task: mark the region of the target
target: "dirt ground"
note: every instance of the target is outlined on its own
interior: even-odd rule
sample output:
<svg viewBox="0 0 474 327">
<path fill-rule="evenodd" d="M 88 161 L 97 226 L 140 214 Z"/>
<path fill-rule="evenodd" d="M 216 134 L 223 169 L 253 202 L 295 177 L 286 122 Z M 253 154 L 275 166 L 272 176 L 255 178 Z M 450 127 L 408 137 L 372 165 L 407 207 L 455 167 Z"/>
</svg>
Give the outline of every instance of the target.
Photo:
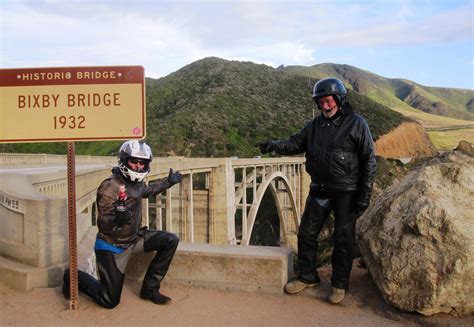
<svg viewBox="0 0 474 327">
<path fill-rule="evenodd" d="M 137 282 L 127 281 L 123 290 L 121 303 L 117 308 L 110 310 L 99 307 L 84 295 L 79 296 L 78 309 L 69 311 L 69 302 L 62 297 L 61 288 L 41 288 L 26 292 L 17 292 L 0 283 L 0 326 L 187 326 L 365 326 L 474 326 L 474 317 L 455 317 L 444 314 L 427 317 L 414 313 L 404 313 L 386 304 L 381 297 L 366 270 L 358 267 L 355 262 L 351 280 L 351 287 L 344 301 L 339 305 L 327 304 L 326 298 L 330 290 L 329 278 L 330 274 L 330 267 L 324 267 L 319 271 L 324 283 L 315 289 L 308 289 L 298 295 L 251 293 L 188 287 L 163 285 L 162 289 L 163 293 L 172 297 L 173 301 L 166 306 L 159 306 L 138 297 L 140 286 Z"/>
</svg>

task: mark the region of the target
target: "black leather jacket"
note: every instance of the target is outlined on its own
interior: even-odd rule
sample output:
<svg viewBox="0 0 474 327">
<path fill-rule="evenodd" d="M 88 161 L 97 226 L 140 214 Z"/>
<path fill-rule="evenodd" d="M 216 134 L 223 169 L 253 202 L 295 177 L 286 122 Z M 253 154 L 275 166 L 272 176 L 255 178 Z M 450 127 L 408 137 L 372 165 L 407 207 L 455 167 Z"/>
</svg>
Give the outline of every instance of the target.
<svg viewBox="0 0 474 327">
<path fill-rule="evenodd" d="M 160 180 L 155 183 L 151 183 L 148 185 L 143 182 L 132 182 L 123 176 L 117 166 L 112 169 L 112 175 L 102 182 L 97 191 L 98 220 L 97 220 L 99 232 L 98 237 L 110 243 L 119 246 L 126 247 L 138 240 L 138 233 L 141 227 L 142 217 L 142 199 L 162 192 L 171 186 L 167 178 Z M 120 185 L 125 185 L 126 189 L 127 199 L 125 205 L 131 216 L 130 224 L 126 224 L 120 227 L 117 226 L 114 221 L 115 215 L 115 205 Z"/>
<path fill-rule="evenodd" d="M 321 114 L 308 124 L 300 131 L 284 141 L 275 141 L 273 150 L 279 154 L 288 155 L 305 153 L 306 159 L 306 170 L 311 177 L 311 190 L 317 192 L 358 191 L 357 204 L 368 206 L 373 183 L 376 173 L 376 163 L 374 145 L 368 125 L 362 117 L 354 113 L 349 106 L 331 119 L 327 119 Z"/>
</svg>

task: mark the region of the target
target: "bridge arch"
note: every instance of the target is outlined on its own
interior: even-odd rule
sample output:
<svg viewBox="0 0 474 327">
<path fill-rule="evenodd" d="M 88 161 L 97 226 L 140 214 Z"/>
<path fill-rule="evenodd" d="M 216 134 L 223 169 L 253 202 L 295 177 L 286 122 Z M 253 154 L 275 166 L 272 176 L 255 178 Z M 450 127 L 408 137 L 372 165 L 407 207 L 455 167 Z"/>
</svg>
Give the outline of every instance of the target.
<svg viewBox="0 0 474 327">
<path fill-rule="evenodd" d="M 289 222 L 285 219 L 283 211 L 284 207 L 282 200 L 278 195 L 279 191 L 276 186 L 276 182 L 281 182 L 284 186 L 284 190 L 288 197 L 290 202 L 294 225 L 297 231 L 299 223 L 298 219 L 299 215 L 295 195 L 291 188 L 290 183 L 287 177 L 284 173 L 278 171 L 273 173 L 269 176 L 265 176 L 264 181 L 259 186 L 256 193 L 256 197 L 251 205 L 248 216 L 247 234 L 243 235 L 240 245 L 249 245 L 257 214 L 265 193 L 268 187 L 272 193 L 276 205 L 280 223 L 280 230 L 283 231 L 284 244 L 289 245 L 288 234 L 289 231 L 288 226 Z"/>
</svg>

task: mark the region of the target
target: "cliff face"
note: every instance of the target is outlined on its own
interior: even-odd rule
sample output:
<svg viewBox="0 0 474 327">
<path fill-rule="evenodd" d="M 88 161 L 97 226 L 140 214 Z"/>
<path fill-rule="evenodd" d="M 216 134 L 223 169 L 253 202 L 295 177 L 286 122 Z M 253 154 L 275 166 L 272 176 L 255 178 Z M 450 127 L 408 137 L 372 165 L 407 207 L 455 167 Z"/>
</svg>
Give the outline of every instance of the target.
<svg viewBox="0 0 474 327">
<path fill-rule="evenodd" d="M 419 124 L 415 122 L 404 122 L 388 134 L 383 135 L 375 142 L 376 150 L 376 154 L 383 157 L 389 157 L 393 158 L 402 157 L 407 157 L 430 156 L 435 155 L 437 151 L 423 127 Z"/>
</svg>

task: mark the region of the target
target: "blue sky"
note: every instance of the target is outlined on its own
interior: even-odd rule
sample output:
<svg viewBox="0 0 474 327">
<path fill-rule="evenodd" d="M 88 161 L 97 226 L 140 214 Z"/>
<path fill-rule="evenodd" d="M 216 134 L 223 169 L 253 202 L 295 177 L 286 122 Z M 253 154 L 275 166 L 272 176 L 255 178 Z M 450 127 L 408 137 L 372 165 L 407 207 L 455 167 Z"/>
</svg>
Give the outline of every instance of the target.
<svg viewBox="0 0 474 327">
<path fill-rule="evenodd" d="M 282 65 L 313 65 L 327 62 L 351 65 L 390 78 L 405 78 L 427 86 L 436 86 L 474 89 L 474 0 L 369 0 L 349 1 L 335 0 L 297 1 L 209 1 L 81 0 L 16 1 L 0 0 L 0 67 L 5 68 L 66 66 L 93 66 L 144 65 L 146 76 L 156 78 L 167 75 L 192 62 L 208 56 L 266 64 L 275 67 Z"/>
</svg>

